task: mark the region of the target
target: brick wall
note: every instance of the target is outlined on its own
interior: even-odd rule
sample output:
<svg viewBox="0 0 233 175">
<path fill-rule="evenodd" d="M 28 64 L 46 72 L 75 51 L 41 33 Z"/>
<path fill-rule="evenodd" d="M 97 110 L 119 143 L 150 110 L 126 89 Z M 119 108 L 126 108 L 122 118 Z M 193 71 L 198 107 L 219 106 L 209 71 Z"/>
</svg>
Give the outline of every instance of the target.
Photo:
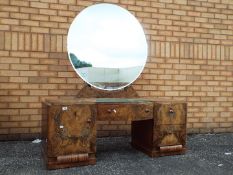
<svg viewBox="0 0 233 175">
<path fill-rule="evenodd" d="M 143 25 L 148 40 L 149 50 L 148 61 L 142 75 L 133 85 L 141 97 L 162 97 L 188 100 L 188 129 L 189 133 L 204 132 L 233 132 L 233 0 L 227 0 L 99 0 L 0 0 L 0 99 L 0 139 L 32 138 L 40 134 L 41 108 L 41 101 L 47 98 L 53 98 L 74 96 L 83 85 L 83 81 L 74 72 L 67 57 L 66 43 L 67 31 L 73 19 L 81 10 L 90 5 L 102 2 L 115 3 L 127 9 L 135 15 Z M 129 134 L 130 123 L 120 122 L 99 122 L 99 135 Z"/>
</svg>

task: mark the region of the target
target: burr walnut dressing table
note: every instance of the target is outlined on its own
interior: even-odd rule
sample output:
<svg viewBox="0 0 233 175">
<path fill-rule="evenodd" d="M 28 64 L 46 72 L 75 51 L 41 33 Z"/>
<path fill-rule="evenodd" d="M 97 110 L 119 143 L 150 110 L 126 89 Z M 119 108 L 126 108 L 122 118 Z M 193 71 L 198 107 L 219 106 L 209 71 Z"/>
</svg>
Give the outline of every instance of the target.
<svg viewBox="0 0 233 175">
<path fill-rule="evenodd" d="M 44 140 L 43 147 L 48 169 L 52 169 L 94 164 L 96 163 L 96 120 L 132 121 L 132 138 L 131 143 L 133 147 L 147 154 L 152 157 L 167 155 L 172 155 L 185 153 L 186 147 L 186 103 L 182 102 L 154 100 L 155 99 L 142 99 L 138 98 L 134 99 L 114 98 L 76 98 L 72 99 L 54 100 L 47 101 L 43 103 L 43 132 Z"/>
<path fill-rule="evenodd" d="M 135 148 L 143 152 L 152 157 L 185 153 L 186 147 L 186 126 L 187 104 L 182 101 L 176 101 L 157 99 L 144 99 L 140 98 L 130 84 L 137 79 L 143 70 L 147 57 L 147 44 L 145 35 L 141 26 L 134 16 L 124 9 L 118 6 L 110 4 L 97 4 L 84 9 L 73 21 L 69 30 L 67 39 L 69 59 L 75 71 L 88 85 L 79 91 L 78 97 L 67 99 L 49 100 L 43 101 L 42 116 L 43 152 L 46 164 L 48 169 L 53 169 L 95 164 L 96 160 L 96 121 L 131 121 L 131 145 Z"/>
</svg>

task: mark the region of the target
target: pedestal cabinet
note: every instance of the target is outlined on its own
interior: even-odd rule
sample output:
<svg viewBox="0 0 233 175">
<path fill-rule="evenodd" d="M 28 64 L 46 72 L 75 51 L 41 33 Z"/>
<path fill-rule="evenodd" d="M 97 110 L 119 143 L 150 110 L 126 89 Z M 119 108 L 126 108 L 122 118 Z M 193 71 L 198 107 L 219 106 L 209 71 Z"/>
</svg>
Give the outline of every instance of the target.
<svg viewBox="0 0 233 175">
<path fill-rule="evenodd" d="M 96 163 L 96 124 L 95 120 L 96 118 L 96 110 L 95 105 L 91 101 L 85 100 L 81 102 L 76 100 L 57 100 L 43 103 L 43 126 L 42 130 L 44 139 L 43 144 L 44 156 L 46 160 L 47 168 L 50 169 L 62 168 L 81 165 L 87 165 Z"/>
<path fill-rule="evenodd" d="M 187 104 L 183 102 L 160 101 L 156 101 L 152 100 L 154 102 L 154 106 L 153 119 L 141 121 L 132 121 L 132 146 L 142 151 L 152 157 L 168 155 L 182 154 L 185 153 L 186 147 L 186 122 L 187 108 Z"/>
</svg>

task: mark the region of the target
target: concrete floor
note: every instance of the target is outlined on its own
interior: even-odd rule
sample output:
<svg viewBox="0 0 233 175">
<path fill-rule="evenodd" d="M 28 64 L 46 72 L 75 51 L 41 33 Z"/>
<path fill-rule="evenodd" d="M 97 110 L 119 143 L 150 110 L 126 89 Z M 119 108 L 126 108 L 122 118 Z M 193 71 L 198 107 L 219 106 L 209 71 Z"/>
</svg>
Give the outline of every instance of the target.
<svg viewBox="0 0 233 175">
<path fill-rule="evenodd" d="M 155 174 L 164 175 L 212 175 L 233 175 L 233 133 L 229 134 L 218 134 L 196 135 L 188 136 L 187 142 L 188 144 L 188 152 L 184 155 L 171 156 L 155 158 L 151 158 L 144 154 L 133 149 L 129 143 L 131 139 L 126 137 L 108 138 L 102 138 L 97 140 L 97 164 L 93 166 L 78 167 L 66 169 L 47 171 L 45 168 L 41 154 L 41 143 L 37 144 L 27 141 L 22 141 L 0 142 L 0 174 L 3 175 L 77 175 L 147 175 Z"/>
</svg>

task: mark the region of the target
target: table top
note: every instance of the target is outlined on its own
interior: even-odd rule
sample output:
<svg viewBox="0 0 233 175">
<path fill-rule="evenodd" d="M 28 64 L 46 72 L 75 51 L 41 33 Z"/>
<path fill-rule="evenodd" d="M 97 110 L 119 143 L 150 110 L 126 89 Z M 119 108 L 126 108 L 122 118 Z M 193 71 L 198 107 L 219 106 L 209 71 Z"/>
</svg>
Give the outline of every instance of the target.
<svg viewBox="0 0 233 175">
<path fill-rule="evenodd" d="M 166 99 L 150 98 L 63 98 L 65 99 L 59 98 L 61 99 L 55 99 L 51 100 L 51 99 L 45 101 L 44 103 L 45 103 L 48 105 L 62 105 L 87 104 L 94 104 L 98 103 L 111 104 L 117 103 L 130 104 L 136 104 L 141 103 L 145 104 L 150 103 L 185 103 L 185 101 L 175 100 Z"/>
<path fill-rule="evenodd" d="M 126 104 L 137 103 L 150 103 L 152 102 L 146 99 L 138 98 L 105 98 L 71 98 L 69 99 L 62 99 L 46 100 L 45 103 L 51 105 L 61 105 L 67 104 L 65 105 L 74 104 L 88 104 L 105 103 L 112 103 L 110 104 L 117 103 L 122 103 Z"/>
</svg>

